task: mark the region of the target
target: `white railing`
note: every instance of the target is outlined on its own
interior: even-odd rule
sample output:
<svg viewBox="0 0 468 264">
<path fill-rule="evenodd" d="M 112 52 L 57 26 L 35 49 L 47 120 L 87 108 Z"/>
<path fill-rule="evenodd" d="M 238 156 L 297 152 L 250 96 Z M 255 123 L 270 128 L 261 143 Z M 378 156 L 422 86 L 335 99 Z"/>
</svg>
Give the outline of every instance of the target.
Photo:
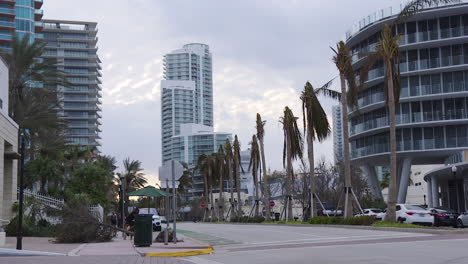
<svg viewBox="0 0 468 264">
<path fill-rule="evenodd" d="M 96 205 L 90 205 L 88 206 L 89 212 L 92 215 L 101 222 L 103 222 L 104 218 L 104 210 L 102 206 L 98 204 Z"/>
<path fill-rule="evenodd" d="M 56 198 L 43 194 L 29 190 L 25 189 L 24 192 L 24 196 L 25 198 L 29 198 L 31 197 L 40 201 L 46 205 L 53 207 L 57 207 L 64 204 L 64 200 L 60 198 Z M 18 190 L 18 197 L 19 195 L 19 188 Z"/>
</svg>

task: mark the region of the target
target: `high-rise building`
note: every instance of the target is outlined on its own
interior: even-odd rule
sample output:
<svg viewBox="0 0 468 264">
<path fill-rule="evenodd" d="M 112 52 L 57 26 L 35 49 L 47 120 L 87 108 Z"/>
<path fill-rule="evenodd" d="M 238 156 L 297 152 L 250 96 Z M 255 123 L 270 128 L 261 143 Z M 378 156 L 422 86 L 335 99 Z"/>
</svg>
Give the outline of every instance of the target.
<svg viewBox="0 0 468 264">
<path fill-rule="evenodd" d="M 72 144 L 92 147 L 96 147 L 100 146 L 99 139 L 101 113 L 101 68 L 100 64 L 101 62 L 97 53 L 98 48 L 97 45 L 97 23 L 93 22 L 70 21 L 54 20 L 44 20 L 44 35 L 47 46 L 42 58 L 52 58 L 57 60 L 57 69 L 65 73 L 68 81 L 71 85 L 67 87 L 59 86 L 45 87 L 57 91 L 59 101 L 61 105 L 61 110 L 59 114 L 67 121 L 68 125 L 66 132 L 67 140 Z"/>
<path fill-rule="evenodd" d="M 10 45 L 14 35 L 20 38 L 27 36 L 32 42 L 36 39 L 43 39 L 43 35 L 41 33 L 43 29 L 43 23 L 41 20 L 43 15 L 43 11 L 41 8 L 44 0 L 0 0 L 0 48 L 6 51 L 11 50 Z"/>
<path fill-rule="evenodd" d="M 333 133 L 333 141 L 334 159 L 335 163 L 336 163 L 342 160 L 343 154 L 343 140 L 342 121 L 341 110 L 341 106 L 333 106 L 332 109 Z"/>
<path fill-rule="evenodd" d="M 210 154 L 217 151 L 220 145 L 231 139 L 231 133 L 214 132 L 213 107 L 212 57 L 208 45 L 197 43 L 187 44 L 187 45 L 164 56 L 164 78 L 161 82 L 161 119 L 162 163 L 166 162 L 172 159 L 182 162 L 193 168 L 196 164 L 199 156 L 203 154 Z M 196 196 L 203 194 L 203 179 L 201 175 L 195 174 L 193 180 L 193 187 L 190 193 Z"/>
<path fill-rule="evenodd" d="M 401 35 L 399 42 L 401 55 L 399 65 L 401 73 L 400 83 L 401 87 L 399 102 L 396 108 L 396 140 L 399 180 L 398 203 L 405 203 L 412 165 L 444 164 L 451 156 L 457 156 L 468 147 L 468 4 L 463 2 L 424 9 L 396 27 L 396 32 Z M 389 166 L 390 154 L 389 121 L 386 100 L 383 63 L 379 62 L 370 71 L 363 90 L 358 95 L 359 110 L 349 112 L 350 131 L 351 159 L 355 166 L 361 166 L 372 176 L 374 184 L 378 187 L 374 166 Z M 397 16 L 388 9 L 369 16 L 354 27 L 347 35 L 347 45 L 353 54 L 353 67 L 358 71 L 365 65 L 367 54 L 375 50 L 384 23 L 392 23 Z M 457 198 L 455 185 L 468 187 L 467 175 L 461 166 L 457 173 L 458 181 L 456 181 L 449 167 L 425 177 L 429 184 L 428 205 L 456 208 L 453 202 Z M 465 194 L 461 186 L 459 194 L 465 209 Z"/>
</svg>

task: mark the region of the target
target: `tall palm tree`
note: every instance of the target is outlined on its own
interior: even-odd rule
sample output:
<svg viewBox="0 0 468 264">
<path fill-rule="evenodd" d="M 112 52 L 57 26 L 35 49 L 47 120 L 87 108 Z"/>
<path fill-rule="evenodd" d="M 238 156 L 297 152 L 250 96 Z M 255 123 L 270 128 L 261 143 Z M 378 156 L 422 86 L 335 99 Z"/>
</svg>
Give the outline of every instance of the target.
<svg viewBox="0 0 468 264">
<path fill-rule="evenodd" d="M 261 116 L 258 112 L 256 118 L 256 129 L 257 133 L 256 133 L 259 144 L 261 156 L 261 161 L 263 173 L 263 203 L 265 208 L 266 220 L 269 221 L 270 219 L 270 214 L 271 212 L 269 202 L 269 185 L 267 176 L 266 165 L 265 157 L 264 144 L 264 136 L 265 132 L 264 127 L 267 121 L 263 120 L 262 120 Z"/>
<path fill-rule="evenodd" d="M 252 137 L 251 147 L 250 158 L 249 166 L 249 170 L 252 169 L 253 180 L 255 189 L 255 216 L 259 216 L 259 188 L 260 188 L 258 176 L 258 170 L 260 169 L 261 172 L 260 164 L 261 162 L 260 152 L 258 142 L 256 135 L 254 134 Z"/>
<path fill-rule="evenodd" d="M 316 139 L 320 142 L 327 138 L 331 134 L 330 125 L 328 121 L 326 113 L 322 107 L 318 98 L 318 95 L 324 95 L 336 99 L 340 98 L 340 93 L 328 88 L 331 85 L 332 81 L 330 81 L 323 86 L 315 90 L 309 82 L 306 82 L 304 89 L 301 95 L 303 115 L 304 131 L 306 135 L 309 166 L 309 189 L 310 193 L 309 197 L 310 201 L 310 216 L 313 217 L 316 215 L 315 207 L 315 203 L 313 199 L 313 194 L 315 193 L 314 174 L 314 142 Z"/>
<path fill-rule="evenodd" d="M 230 218 L 233 219 L 235 207 L 234 209 L 234 193 L 233 195 L 234 189 L 233 191 L 234 184 L 234 180 L 232 168 L 233 162 L 233 156 L 232 147 L 229 139 L 226 139 L 225 146 L 224 144 L 225 152 L 225 160 L 226 168 L 228 176 L 230 189 L 230 206 L 231 210 L 230 214 Z"/>
<path fill-rule="evenodd" d="M 360 89 L 356 84 L 355 76 L 352 64 L 352 58 L 349 50 L 344 42 L 340 41 L 337 45 L 336 49 L 331 48 L 334 53 L 332 60 L 337 68 L 339 72 L 341 87 L 341 112 L 343 131 L 343 140 L 346 144 L 343 145 L 343 157 L 345 188 L 345 208 L 344 213 L 345 217 L 351 216 L 352 214 L 351 192 L 350 191 L 352 187 L 349 144 L 348 113 L 348 107 L 357 108 L 357 96 Z M 348 86 L 348 91 L 345 87 Z"/>
<path fill-rule="evenodd" d="M 286 220 L 293 220 L 292 211 L 292 205 L 293 199 L 292 195 L 294 176 L 292 161 L 297 159 L 301 159 L 303 155 L 303 139 L 300 131 L 297 125 L 297 117 L 295 117 L 291 109 L 287 105 L 284 110 L 284 115 L 280 118 L 280 122 L 283 126 L 284 137 L 283 152 L 283 165 L 286 169 L 286 182 L 287 216 Z"/>
<path fill-rule="evenodd" d="M 397 184 L 398 178 L 397 173 L 397 154 L 396 125 L 396 107 L 399 101 L 400 91 L 400 53 L 399 44 L 400 34 L 394 34 L 397 25 L 404 22 L 410 17 L 427 7 L 435 6 L 441 3 L 446 4 L 459 2 L 459 0 L 412 0 L 402 10 L 396 18 L 391 24 L 384 24 L 381 33 L 380 39 L 375 48 L 375 52 L 369 55 L 365 66 L 361 71 L 361 84 L 366 80 L 369 71 L 378 61 L 383 62 L 385 71 L 384 78 L 384 82 L 386 86 L 385 92 L 387 96 L 386 99 L 386 104 L 388 107 L 389 124 L 390 162 L 390 177 L 388 198 L 387 202 L 388 208 L 386 215 L 386 221 L 396 221 Z"/>
<path fill-rule="evenodd" d="M 216 154 L 215 152 L 215 159 L 217 178 L 219 185 L 219 189 L 218 210 L 218 221 L 222 220 L 224 217 L 224 197 L 223 193 L 224 187 L 224 178 L 226 167 L 224 150 L 222 145 L 220 145 Z"/>
<path fill-rule="evenodd" d="M 197 168 L 199 172 L 203 175 L 204 181 L 204 199 L 207 204 L 209 204 L 209 209 L 207 206 L 206 210 L 210 210 L 211 214 L 214 207 L 214 202 L 212 193 L 213 179 L 214 164 L 215 162 L 214 156 L 210 154 L 203 154 L 199 156 L 197 163 Z M 206 218 L 206 213 L 205 216 Z"/>
<path fill-rule="evenodd" d="M 123 174 L 125 181 L 125 188 L 124 186 L 125 193 L 128 193 L 137 189 L 142 188 L 147 184 L 147 180 L 144 173 L 143 174 L 143 169 L 141 165 L 141 161 L 137 160 L 130 160 L 130 157 L 123 160 L 124 170 Z M 125 198 L 125 212 L 128 212 L 129 198 L 126 194 Z"/>
<path fill-rule="evenodd" d="M 235 137 L 233 144 L 233 156 L 234 170 L 236 183 L 237 195 L 237 211 L 236 215 L 237 217 L 241 217 L 242 216 L 241 197 L 241 191 L 240 170 L 243 170 L 242 169 L 240 153 L 240 143 L 236 134 Z"/>
</svg>

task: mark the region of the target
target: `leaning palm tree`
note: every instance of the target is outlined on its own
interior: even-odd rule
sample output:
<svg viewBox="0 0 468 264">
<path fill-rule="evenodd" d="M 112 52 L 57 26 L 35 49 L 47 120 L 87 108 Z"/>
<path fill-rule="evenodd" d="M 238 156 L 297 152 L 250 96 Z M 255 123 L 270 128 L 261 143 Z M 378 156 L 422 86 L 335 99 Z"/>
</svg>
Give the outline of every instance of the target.
<svg viewBox="0 0 468 264">
<path fill-rule="evenodd" d="M 270 211 L 271 213 L 269 202 L 269 186 L 266 169 L 265 153 L 264 148 L 264 136 L 265 132 L 264 127 L 266 123 L 266 121 L 261 119 L 261 115 L 257 112 L 256 121 L 256 129 L 257 133 L 256 133 L 258 141 L 259 141 L 259 147 L 261 155 L 261 161 L 263 173 L 263 190 L 262 194 L 263 198 L 263 203 L 265 208 L 266 220 L 269 221 L 270 219 Z"/>
<path fill-rule="evenodd" d="M 284 110 L 284 115 L 280 118 L 280 122 L 283 126 L 284 137 L 283 152 L 283 165 L 286 169 L 286 199 L 285 203 L 287 206 L 286 220 L 293 220 L 292 211 L 292 195 L 294 179 L 294 175 L 292 162 L 297 159 L 301 159 L 303 154 L 303 139 L 300 131 L 297 125 L 297 119 L 290 108 L 286 106 Z"/>
<path fill-rule="evenodd" d="M 259 184 L 258 173 L 259 169 L 261 170 L 260 166 L 261 160 L 259 146 L 258 141 L 256 135 L 253 135 L 252 138 L 251 146 L 250 159 L 249 166 L 249 170 L 252 169 L 252 173 L 255 190 L 255 216 L 259 216 L 259 190 L 260 186 Z"/>
<path fill-rule="evenodd" d="M 314 142 L 316 139 L 320 142 L 324 140 L 329 136 L 331 131 L 327 116 L 318 98 L 318 95 L 324 95 L 336 99 L 340 99 L 340 93 L 328 88 L 331 85 L 332 81 L 330 81 L 323 86 L 315 90 L 309 82 L 306 82 L 304 89 L 301 95 L 303 115 L 304 131 L 307 138 L 307 146 L 309 165 L 309 193 L 310 191 L 309 200 L 310 203 L 309 208 L 311 217 L 315 217 L 315 204 L 313 196 L 315 192 L 314 175 Z"/>
<path fill-rule="evenodd" d="M 233 144 L 233 154 L 234 168 L 236 184 L 237 196 L 237 210 L 236 214 L 237 218 L 242 216 L 241 197 L 241 187 L 240 174 L 240 170 L 242 169 L 240 153 L 240 143 L 236 134 L 235 137 Z"/>
<path fill-rule="evenodd" d="M 234 202 L 234 188 L 233 190 L 234 183 L 233 170 L 232 172 L 233 156 L 232 147 L 229 139 L 226 139 L 226 142 L 224 146 L 225 150 L 225 161 L 227 173 L 228 174 L 230 194 L 230 212 L 229 210 L 230 218 L 232 219 L 234 215 L 234 209 L 235 211 Z"/>
<path fill-rule="evenodd" d="M 397 183 L 397 155 L 396 126 L 396 107 L 399 101 L 400 91 L 400 50 L 399 44 L 400 34 L 394 34 L 397 25 L 405 22 L 410 17 L 428 7 L 435 6 L 441 3 L 445 4 L 461 2 L 458 0 L 412 0 L 405 6 L 396 18 L 391 24 L 384 24 L 381 33 L 380 39 L 376 46 L 375 52 L 369 55 L 365 66 L 361 71 L 361 84 L 367 80 L 367 76 L 369 71 L 378 61 L 383 62 L 385 71 L 384 76 L 386 99 L 386 105 L 388 106 L 389 126 L 390 133 L 389 137 L 390 149 L 390 177 L 388 198 L 387 202 L 388 208 L 386 215 L 386 221 L 396 221 Z"/>
</svg>

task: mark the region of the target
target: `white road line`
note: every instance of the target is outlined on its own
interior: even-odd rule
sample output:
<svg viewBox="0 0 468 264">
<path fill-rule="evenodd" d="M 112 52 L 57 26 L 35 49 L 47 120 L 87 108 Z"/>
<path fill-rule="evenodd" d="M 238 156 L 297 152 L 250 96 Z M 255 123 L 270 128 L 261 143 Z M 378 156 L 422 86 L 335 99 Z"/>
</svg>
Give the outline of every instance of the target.
<svg viewBox="0 0 468 264">
<path fill-rule="evenodd" d="M 183 260 L 191 262 L 197 264 L 223 264 L 223 263 L 215 261 L 213 261 L 205 259 L 198 257 L 189 257 L 187 258 L 180 258 Z"/>
</svg>

